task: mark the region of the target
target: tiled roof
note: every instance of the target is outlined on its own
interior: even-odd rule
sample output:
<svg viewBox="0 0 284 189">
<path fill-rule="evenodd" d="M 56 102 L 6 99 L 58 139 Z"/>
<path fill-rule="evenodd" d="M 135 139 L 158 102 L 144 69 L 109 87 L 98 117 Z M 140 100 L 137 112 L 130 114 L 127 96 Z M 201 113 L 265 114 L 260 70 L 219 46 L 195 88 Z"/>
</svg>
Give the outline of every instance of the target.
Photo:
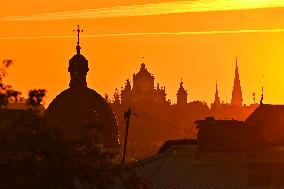
<svg viewBox="0 0 284 189">
<path fill-rule="evenodd" d="M 174 147 L 166 152 L 151 158 L 137 162 L 137 166 L 138 172 L 141 176 L 150 181 L 153 189 L 214 189 L 244 188 L 247 185 L 246 176 L 243 175 L 246 174 L 246 168 L 244 163 L 237 163 L 219 162 L 205 161 L 200 159 L 193 153 L 182 151 L 185 153 L 180 153 Z"/>
</svg>

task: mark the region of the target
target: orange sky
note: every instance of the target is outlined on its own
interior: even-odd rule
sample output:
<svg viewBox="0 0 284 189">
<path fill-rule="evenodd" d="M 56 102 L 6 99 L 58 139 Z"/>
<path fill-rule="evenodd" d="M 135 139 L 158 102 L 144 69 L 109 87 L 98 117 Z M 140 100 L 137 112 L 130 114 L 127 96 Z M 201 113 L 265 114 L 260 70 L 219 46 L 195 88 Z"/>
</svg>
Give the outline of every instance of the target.
<svg viewBox="0 0 284 189">
<path fill-rule="evenodd" d="M 12 0 L 1 3 L 0 12 L 0 22 L 1 26 L 0 35 L 0 60 L 10 58 L 15 60 L 14 65 L 9 68 L 7 82 L 25 94 L 31 88 L 45 88 L 49 91 L 45 102 L 49 103 L 59 92 L 68 87 L 69 77 L 67 70 L 69 59 L 74 55 L 76 39 L 75 35 L 72 31 L 79 23 L 84 30 L 82 41 L 82 52 L 89 61 L 88 86 L 97 90 L 100 94 L 113 93 L 114 89 L 123 86 L 126 79 L 131 79 L 133 73 L 139 70 L 142 55 L 149 70 L 154 74 L 157 82 L 166 86 L 168 98 L 175 102 L 175 96 L 181 76 L 189 93 L 189 101 L 200 99 L 211 103 L 214 97 L 215 83 L 218 80 L 221 99 L 230 102 L 234 75 L 235 57 L 239 57 L 240 76 L 245 103 L 252 103 L 252 93 L 256 91 L 259 98 L 262 83 L 265 90 L 265 103 L 284 103 L 284 31 L 284 9 L 281 1 L 275 0 L 273 5 L 267 4 L 268 0 L 211 0 L 209 4 L 204 0 L 198 0 L 192 5 L 185 1 L 176 1 L 182 4 L 164 4 L 162 0 L 103 0 L 83 0 L 79 1 L 63 0 L 58 1 L 52 0 L 43 2 L 32 0 Z M 85 9 L 93 9 L 88 19 L 77 18 L 77 11 L 71 16 L 63 11 L 73 11 L 84 10 L 82 15 L 86 16 Z M 46 20 L 41 20 L 43 13 L 55 13 Z M 103 36 L 105 34 L 128 34 L 132 35 Z M 249 10 L 239 10 L 245 7 L 260 8 Z M 13 16 L 21 16 L 21 20 L 12 20 Z M 62 15 L 71 17 L 67 19 L 59 19 Z M 14 37 L 32 37 L 25 39 L 19 39 Z M 263 8 L 267 6 L 272 7 L 282 6 L 278 8 Z M 166 13 L 175 10 L 175 15 Z M 243 6 L 242 2 L 252 2 Z M 163 33 L 168 32 L 172 34 L 167 36 Z M 31 18 L 39 20 L 26 21 Z M 44 36 L 44 38 L 33 38 L 38 36 Z M 91 36 L 97 34 L 102 34 L 102 36 Z M 180 32 L 189 32 L 181 35 Z M 259 32 L 246 32 L 254 30 Z M 230 10 L 224 11 L 224 7 Z M 138 4 L 144 6 L 133 6 Z"/>
</svg>

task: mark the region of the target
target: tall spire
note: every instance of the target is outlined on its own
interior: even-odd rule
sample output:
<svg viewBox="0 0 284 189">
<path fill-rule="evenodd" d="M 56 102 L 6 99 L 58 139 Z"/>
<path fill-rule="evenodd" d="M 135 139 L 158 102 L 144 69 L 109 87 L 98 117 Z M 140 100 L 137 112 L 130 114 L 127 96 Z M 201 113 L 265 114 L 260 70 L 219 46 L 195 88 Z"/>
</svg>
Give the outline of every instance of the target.
<svg viewBox="0 0 284 189">
<path fill-rule="evenodd" d="M 77 39 L 77 44 L 76 48 L 77 54 L 80 54 L 81 47 L 80 46 L 80 33 L 84 31 L 80 29 L 80 25 L 77 25 L 77 29 L 72 31 L 75 32 L 76 31 L 77 32 L 77 36 L 78 40 Z"/>
<path fill-rule="evenodd" d="M 236 64 L 235 73 L 234 84 L 232 94 L 231 104 L 234 105 L 242 106 L 242 100 L 243 102 L 242 95 L 242 91 L 240 81 L 238 67 L 238 59 L 236 56 Z"/>
<path fill-rule="evenodd" d="M 217 104 L 215 105 L 220 104 L 221 104 L 220 97 L 219 98 L 218 84 L 216 80 L 216 86 L 215 97 L 214 104 Z"/>
</svg>

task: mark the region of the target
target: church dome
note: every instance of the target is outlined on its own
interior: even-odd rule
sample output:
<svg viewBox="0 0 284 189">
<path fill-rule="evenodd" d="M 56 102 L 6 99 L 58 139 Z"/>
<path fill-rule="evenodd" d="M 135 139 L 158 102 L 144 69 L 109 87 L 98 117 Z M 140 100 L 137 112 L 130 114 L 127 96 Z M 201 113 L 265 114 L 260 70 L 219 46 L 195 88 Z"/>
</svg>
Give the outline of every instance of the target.
<svg viewBox="0 0 284 189">
<path fill-rule="evenodd" d="M 48 125 L 54 128 L 60 132 L 68 139 L 75 139 L 86 134 L 90 135 L 94 131 L 100 131 L 100 137 L 91 135 L 96 139 L 102 139 L 103 148 L 114 148 L 119 146 L 118 132 L 118 128 L 115 116 L 111 108 L 104 98 L 95 91 L 87 87 L 86 77 L 89 70 L 88 65 L 88 61 L 80 52 L 81 49 L 79 41 L 79 35 L 81 31 L 78 25 L 78 40 L 76 49 L 78 53 L 72 57 L 69 62 L 68 72 L 70 73 L 70 78 L 69 89 L 63 91 L 51 102 L 45 113 Z M 96 135 L 99 132 L 95 132 Z"/>
<path fill-rule="evenodd" d="M 107 148 L 116 147 L 119 145 L 118 132 L 118 128 L 115 116 L 107 102 L 103 98 L 103 97 L 93 90 L 88 88 L 83 88 L 80 90 L 69 88 L 58 95 L 50 104 L 45 113 L 45 116 L 51 126 L 56 126 L 58 130 L 63 132 L 67 138 L 73 139 L 79 137 L 81 134 L 89 129 L 96 129 L 100 128 L 102 137 L 103 146 Z M 93 127 L 95 128 L 88 128 Z"/>
<path fill-rule="evenodd" d="M 147 78 L 151 79 L 155 77 L 147 70 L 145 63 L 142 63 L 139 71 L 136 75 L 135 73 L 134 76 L 137 78 Z"/>
</svg>

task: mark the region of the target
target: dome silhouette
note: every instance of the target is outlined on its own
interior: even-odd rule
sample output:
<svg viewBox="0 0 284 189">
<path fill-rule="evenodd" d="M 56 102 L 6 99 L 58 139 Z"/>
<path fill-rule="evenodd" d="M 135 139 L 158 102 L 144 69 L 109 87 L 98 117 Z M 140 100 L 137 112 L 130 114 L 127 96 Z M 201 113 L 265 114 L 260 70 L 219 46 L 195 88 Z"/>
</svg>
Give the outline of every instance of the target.
<svg viewBox="0 0 284 189">
<path fill-rule="evenodd" d="M 102 138 L 103 146 L 107 148 L 116 147 L 119 145 L 118 138 L 118 132 L 117 123 L 114 115 L 111 108 L 105 100 L 95 91 L 86 87 L 79 90 L 74 89 L 70 88 L 60 93 L 50 104 L 46 111 L 45 116 L 51 126 L 55 126 L 58 130 L 63 132 L 66 137 L 72 139 L 78 138 L 83 132 L 87 132 L 91 129 L 97 129 L 101 130 L 101 134 Z"/>
<path fill-rule="evenodd" d="M 91 133 L 93 130 L 100 131 L 100 136 L 104 148 L 111 148 L 119 146 L 118 129 L 116 118 L 111 108 L 104 98 L 95 91 L 87 87 L 86 77 L 89 70 L 88 65 L 88 61 L 80 52 L 81 49 L 79 41 L 79 35 L 81 31 L 78 25 L 78 40 L 76 49 L 78 53 L 72 57 L 69 62 L 68 73 L 69 71 L 71 77 L 69 85 L 70 88 L 60 93 L 50 104 L 45 113 L 45 116 L 49 125 L 55 128 L 63 134 L 63 136 L 69 139 L 75 139 L 81 136 L 85 133 Z"/>
</svg>

